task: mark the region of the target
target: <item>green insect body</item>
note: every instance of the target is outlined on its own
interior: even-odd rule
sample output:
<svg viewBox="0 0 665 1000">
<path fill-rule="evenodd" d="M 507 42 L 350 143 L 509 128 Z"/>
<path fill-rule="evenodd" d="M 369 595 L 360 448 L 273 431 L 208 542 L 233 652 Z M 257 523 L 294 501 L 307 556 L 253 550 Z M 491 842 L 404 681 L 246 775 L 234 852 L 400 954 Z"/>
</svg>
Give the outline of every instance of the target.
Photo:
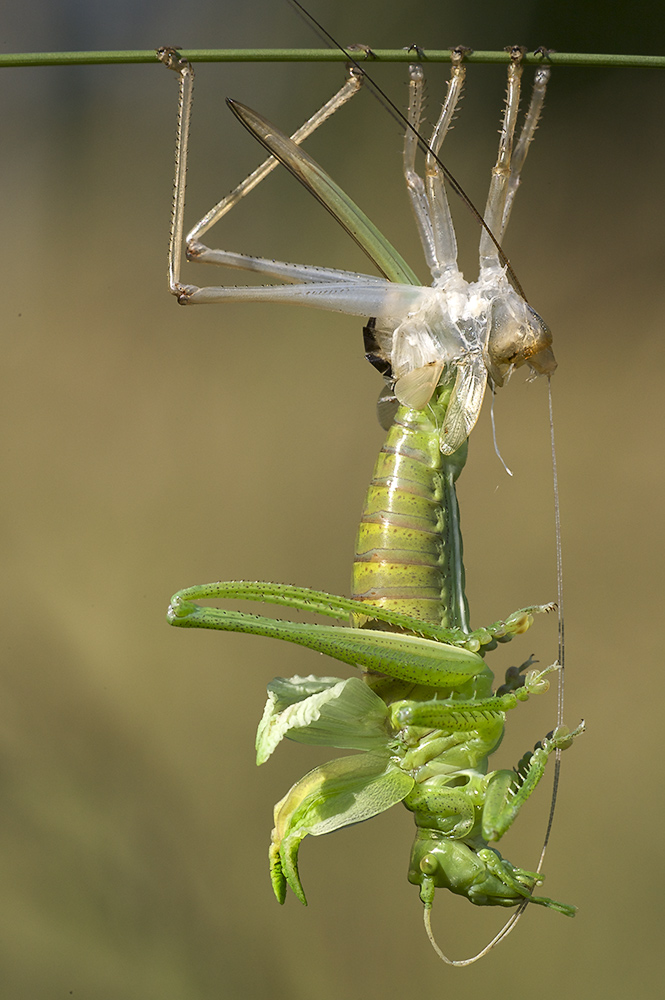
<svg viewBox="0 0 665 1000">
<path fill-rule="evenodd" d="M 450 457 L 440 453 L 438 432 L 451 390 L 443 385 L 426 412 L 401 407 L 377 463 L 359 530 L 352 600 L 280 584 L 228 582 L 189 588 L 174 595 L 168 614 L 171 624 L 260 634 L 304 645 L 363 670 L 363 678 L 313 677 L 276 678 L 268 687 L 268 701 L 257 733 L 257 763 L 265 762 L 282 739 L 360 751 L 318 766 L 298 781 L 275 807 L 270 857 L 271 878 L 277 899 L 283 903 L 288 885 L 302 902 L 306 902 L 298 870 L 298 849 L 305 835 L 318 836 L 367 819 L 401 802 L 413 813 L 417 828 L 408 877 L 418 887 L 427 912 L 437 887 L 445 887 L 479 905 L 515 906 L 527 900 L 573 916 L 575 908 L 532 893 L 543 876 L 513 866 L 488 844 L 504 834 L 539 781 L 551 752 L 568 747 L 577 733 L 561 728 L 522 758 L 516 770 L 488 771 L 488 758 L 502 740 L 506 712 L 548 686 L 547 675 L 557 667 L 530 671 L 531 661 L 509 671 L 505 683 L 493 694 L 493 678 L 483 654 L 529 629 L 535 614 L 552 606 L 529 607 L 483 629 L 469 630 L 456 482 L 466 457 L 466 443 Z M 352 627 L 303 624 L 202 606 L 193 602 L 213 598 L 251 599 L 309 611 L 338 619 L 351 618 Z"/>
<path fill-rule="evenodd" d="M 435 887 L 446 887 L 480 905 L 514 905 L 526 897 L 571 914 L 573 908 L 529 895 L 540 877 L 514 868 L 486 845 L 502 836 L 541 777 L 548 754 L 571 739 L 561 732 L 528 757 L 528 774 L 498 770 L 488 777 L 488 757 L 502 740 L 506 711 L 531 693 L 548 688 L 542 674 L 532 674 L 527 685 L 500 696 L 492 695 L 493 675 L 486 668 L 463 685 L 453 685 L 433 698 L 431 688 L 409 686 L 367 673 L 364 679 L 391 707 L 391 722 L 407 750 L 400 763 L 416 782 L 402 803 L 413 812 L 418 830 L 409 869 L 409 881 L 420 885 L 424 902 L 430 902 Z M 445 456 L 439 448 L 439 433 L 453 386 L 442 387 L 428 409 L 419 411 L 400 406 L 379 456 L 361 519 L 354 566 L 353 595 L 357 600 L 400 611 L 433 623 L 468 631 L 469 610 L 464 590 L 461 529 L 455 484 L 467 458 L 467 441 L 451 456 Z"/>
<path fill-rule="evenodd" d="M 464 592 L 464 569 L 455 482 L 465 464 L 468 446 L 466 441 L 452 456 L 442 455 L 438 437 L 452 389 L 452 384 L 440 388 L 427 410 L 416 410 L 400 406 L 378 459 L 366 498 L 357 539 L 353 581 L 353 596 L 358 600 L 401 611 L 419 619 L 468 631 L 468 607 Z"/>
</svg>

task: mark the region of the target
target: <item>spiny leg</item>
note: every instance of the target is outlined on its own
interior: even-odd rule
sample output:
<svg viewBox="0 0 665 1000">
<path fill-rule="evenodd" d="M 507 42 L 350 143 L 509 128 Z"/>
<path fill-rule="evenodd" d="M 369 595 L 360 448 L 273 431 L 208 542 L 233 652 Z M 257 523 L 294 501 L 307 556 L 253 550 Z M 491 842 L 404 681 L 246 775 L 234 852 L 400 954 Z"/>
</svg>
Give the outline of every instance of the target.
<svg viewBox="0 0 665 1000">
<path fill-rule="evenodd" d="M 447 273 L 457 272 L 457 248 L 455 234 L 444 184 L 443 172 L 437 158 L 443 141 L 450 127 L 463 87 L 466 70 L 463 64 L 465 50 L 461 47 L 454 50 L 452 54 L 451 77 L 442 111 L 431 137 L 431 149 L 426 158 L 426 181 L 436 253 L 439 269 L 439 274 L 432 273 L 435 279 Z"/>
<path fill-rule="evenodd" d="M 158 56 L 165 65 L 178 73 L 180 82 L 176 141 L 174 190 L 168 260 L 169 285 L 171 292 L 179 297 L 187 293 L 187 288 L 181 282 L 181 272 L 188 146 L 193 96 L 194 72 L 192 65 L 173 48 L 158 49 Z M 228 195 L 212 208 L 189 233 L 186 239 L 189 258 L 202 260 L 208 248 L 196 243 L 196 238 L 204 233 L 268 175 L 279 162 L 271 156 Z M 299 145 L 361 88 L 363 74 L 354 67 L 349 67 L 346 82 L 340 90 L 293 134 L 292 140 Z M 246 268 L 253 258 L 231 254 L 228 259 L 222 259 L 225 252 L 217 252 L 218 258 L 214 262 L 267 272 L 260 266 Z M 290 280 L 301 280 L 298 276 Z M 207 251 L 214 255 L 216 251 Z"/>
<path fill-rule="evenodd" d="M 474 697 L 463 700 L 435 698 L 430 700 L 394 702 L 391 707 L 391 717 L 396 728 L 409 726 L 450 731 L 479 732 L 487 726 L 492 727 L 499 716 L 503 719 L 506 712 L 516 707 L 518 703 L 527 701 L 531 695 L 547 693 L 549 686 L 547 675 L 559 668 L 557 663 L 540 671 L 530 671 L 523 686 L 501 695 L 495 694 L 490 697 Z"/>
<path fill-rule="evenodd" d="M 508 74 L 508 91 L 498 158 L 494 170 L 485 213 L 485 220 L 499 242 L 503 239 L 510 216 L 515 195 L 520 182 L 522 169 L 542 112 L 547 85 L 551 74 L 549 65 L 541 65 L 536 69 L 530 102 L 518 140 L 513 147 L 516 122 L 519 105 L 522 49 L 513 46 Z M 481 257 L 489 246 L 481 241 Z M 548 57 L 545 49 L 537 51 L 544 58 Z M 489 239 L 484 232 L 483 238 Z"/>
<path fill-rule="evenodd" d="M 499 232 L 495 234 L 500 243 L 503 238 L 510 216 L 515 195 L 521 180 L 521 172 L 531 143 L 535 134 L 543 108 L 547 84 L 551 74 L 550 66 L 543 64 L 536 69 L 529 107 L 522 128 L 519 139 L 514 148 L 511 162 L 510 175 L 506 194 L 502 221 Z M 540 50 L 542 56 L 546 57 L 546 52 Z"/>
<path fill-rule="evenodd" d="M 210 599 L 259 601 L 305 611 L 339 620 L 351 618 L 358 629 L 369 619 L 394 627 L 397 634 L 404 631 L 420 637 L 458 646 L 471 652 L 479 652 L 484 646 L 488 651 L 526 632 L 533 623 L 533 615 L 551 612 L 553 605 L 536 605 L 520 609 L 504 619 L 472 631 L 455 626 L 447 627 L 386 607 L 367 602 L 361 597 L 350 599 L 320 591 L 280 584 L 239 581 L 219 581 L 183 589 L 172 597 L 167 616 L 172 625 L 184 627 L 218 627 L 223 630 L 234 630 L 228 626 L 235 620 L 243 624 L 242 631 L 247 631 L 246 622 L 254 623 L 257 634 L 262 634 L 262 618 L 232 611 L 232 617 L 220 609 L 204 608 L 193 602 Z M 531 657 L 522 667 L 507 671 L 507 682 L 498 694 L 504 694 L 525 688 L 530 693 L 536 693 L 533 681 L 523 677 L 508 684 L 508 675 L 527 669 L 533 661 Z M 370 582 L 381 582 L 382 575 Z M 547 668 L 542 674 L 548 673 L 554 668 Z M 457 568 L 458 585 L 461 572 Z M 455 559 L 462 559 L 459 552 Z"/>
<path fill-rule="evenodd" d="M 465 73 L 460 50 L 455 49 L 447 95 L 438 122 L 433 132 L 430 145 L 434 151 L 427 154 L 426 175 L 426 185 L 416 171 L 415 160 L 419 142 L 417 133 L 421 127 L 424 89 L 424 74 L 421 64 L 412 64 L 409 68 L 410 81 L 409 92 L 408 121 L 411 127 L 406 129 L 404 147 L 404 173 L 425 257 L 432 276 L 437 280 L 445 270 L 457 270 L 457 253 L 456 240 L 444 187 L 442 172 L 435 158 L 448 129 L 461 94 Z"/>
<path fill-rule="evenodd" d="M 570 748 L 575 737 L 584 732 L 585 726 L 582 721 L 579 726 L 571 732 L 564 726 L 559 727 L 547 738 L 537 745 L 533 752 L 526 753 L 518 765 L 516 771 L 501 770 L 494 773 L 488 785 L 483 812 L 483 837 L 489 841 L 498 841 L 512 824 L 524 804 L 533 792 L 543 776 L 548 758 L 554 752 Z"/>
<path fill-rule="evenodd" d="M 515 45 L 510 51 L 511 60 L 508 69 L 507 95 L 502 124 L 497 160 L 493 169 L 489 192 L 484 215 L 485 224 L 496 236 L 504 216 L 504 208 L 510 173 L 510 167 L 515 129 L 519 107 L 523 50 Z M 480 269 L 494 269 L 500 265 L 498 250 L 485 229 L 483 229 L 480 242 Z"/>
<path fill-rule="evenodd" d="M 277 166 L 279 161 L 271 155 L 231 192 L 209 211 L 188 233 L 186 241 L 188 247 L 200 237 L 252 190 Z M 338 92 L 306 121 L 290 138 L 299 145 L 348 101 L 357 94 L 363 84 L 364 76 L 362 71 L 351 65 L 347 67 L 347 79 Z"/>
<path fill-rule="evenodd" d="M 179 93 L 175 157 L 175 174 L 168 256 L 168 267 L 169 287 L 172 293 L 178 295 L 184 290 L 180 282 L 182 256 L 188 144 L 191 118 L 194 72 L 190 62 L 182 58 L 174 48 L 160 48 L 157 52 L 158 57 L 166 66 L 179 74 Z"/>
<path fill-rule="evenodd" d="M 429 209 L 423 180 L 416 171 L 416 157 L 418 146 L 418 134 L 422 121 L 423 88 L 424 76 L 422 67 L 418 64 L 410 64 L 409 69 L 409 100 L 407 114 L 409 126 L 405 132 L 403 155 L 404 175 L 421 243 L 428 267 L 432 271 L 436 264 L 434 245 Z"/>
</svg>

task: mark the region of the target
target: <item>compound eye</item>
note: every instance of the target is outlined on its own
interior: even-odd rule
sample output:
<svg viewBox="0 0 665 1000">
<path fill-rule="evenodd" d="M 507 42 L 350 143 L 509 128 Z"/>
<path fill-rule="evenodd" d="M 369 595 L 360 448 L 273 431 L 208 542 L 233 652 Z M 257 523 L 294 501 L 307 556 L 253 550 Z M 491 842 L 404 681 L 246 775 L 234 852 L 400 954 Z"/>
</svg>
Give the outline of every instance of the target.
<svg viewBox="0 0 665 1000">
<path fill-rule="evenodd" d="M 532 337 L 528 346 L 528 351 L 525 351 L 525 358 L 532 370 L 539 374 L 550 375 L 557 369 L 557 363 L 551 350 L 552 338 L 551 332 L 540 316 L 528 306 L 528 310 Z"/>
<path fill-rule="evenodd" d="M 434 854 L 425 854 L 420 861 L 419 866 L 424 875 L 432 876 L 435 874 L 438 868 L 438 862 Z"/>
</svg>

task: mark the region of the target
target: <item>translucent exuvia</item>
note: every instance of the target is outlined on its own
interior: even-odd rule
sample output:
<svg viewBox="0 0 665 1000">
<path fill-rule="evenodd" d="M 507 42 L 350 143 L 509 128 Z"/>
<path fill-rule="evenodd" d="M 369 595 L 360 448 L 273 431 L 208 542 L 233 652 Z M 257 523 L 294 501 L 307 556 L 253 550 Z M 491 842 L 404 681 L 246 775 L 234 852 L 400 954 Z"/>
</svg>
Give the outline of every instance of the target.
<svg viewBox="0 0 665 1000">
<path fill-rule="evenodd" d="M 497 246 L 504 236 L 526 155 L 542 109 L 549 70 L 546 65 L 537 68 L 532 97 L 518 141 L 514 141 L 522 75 L 521 50 L 515 48 L 509 65 L 507 99 L 484 218 L 494 240 L 484 228 L 481 236 L 478 280 L 468 283 L 458 269 L 456 240 L 438 154 L 459 101 L 465 76 L 462 50 L 454 53 L 447 95 L 426 156 L 424 180 L 416 171 L 417 133 L 420 129 L 424 79 L 421 65 L 410 66 L 410 97 L 403 158 L 404 174 L 432 284 L 423 287 L 411 268 L 362 211 L 298 144 L 359 90 L 363 74 L 354 66 L 341 90 L 290 139 L 259 114 L 233 100 L 227 102 L 240 121 L 270 152 L 272 157 L 208 213 L 190 232 L 185 240 L 188 260 L 247 270 L 283 281 L 284 285 L 198 287 L 181 283 L 180 272 L 188 134 L 193 78 L 192 68 L 171 50 L 163 50 L 162 59 L 181 74 L 181 107 L 169 275 L 170 288 L 181 304 L 263 301 L 301 304 L 362 317 L 373 316 L 379 353 L 389 366 L 397 400 L 413 409 L 425 409 L 440 382 L 454 378 L 453 393 L 439 437 L 443 454 L 455 453 L 477 422 L 488 380 L 493 387 L 503 386 L 513 369 L 527 363 L 535 373 L 550 375 L 556 367 L 548 327 L 511 283 Z M 334 269 L 284 263 L 206 247 L 199 238 L 268 174 L 279 160 L 323 204 L 375 264 L 381 277 Z"/>
</svg>

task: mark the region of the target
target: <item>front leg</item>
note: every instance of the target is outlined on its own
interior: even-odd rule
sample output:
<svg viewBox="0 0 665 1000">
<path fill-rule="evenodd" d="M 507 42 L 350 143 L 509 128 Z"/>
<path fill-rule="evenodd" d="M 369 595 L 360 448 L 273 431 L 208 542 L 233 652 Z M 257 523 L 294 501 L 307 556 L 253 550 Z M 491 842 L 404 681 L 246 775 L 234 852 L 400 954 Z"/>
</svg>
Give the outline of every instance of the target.
<svg viewBox="0 0 665 1000">
<path fill-rule="evenodd" d="M 489 781 L 484 801 L 482 824 L 482 834 L 486 841 L 498 841 L 512 824 L 521 808 L 532 793 L 543 776 L 548 757 L 554 751 L 566 749 L 572 745 L 573 739 L 584 731 L 584 721 L 572 733 L 565 727 L 557 728 L 554 733 L 521 759 L 515 771 L 501 770 L 494 772 Z"/>
<path fill-rule="evenodd" d="M 559 669 L 556 663 L 541 671 L 529 670 L 525 677 L 519 676 L 517 680 L 512 679 L 502 687 L 501 692 L 485 698 L 467 698 L 463 700 L 436 698 L 425 701 L 407 700 L 396 702 L 390 707 L 393 725 L 398 729 L 405 726 L 413 726 L 450 731 L 479 731 L 500 717 L 502 723 L 505 713 L 534 694 L 545 693 L 549 688 L 548 674 Z M 530 658 L 517 671 L 517 675 L 532 662 Z M 514 776 L 514 772 L 496 772 L 505 773 Z"/>
</svg>

